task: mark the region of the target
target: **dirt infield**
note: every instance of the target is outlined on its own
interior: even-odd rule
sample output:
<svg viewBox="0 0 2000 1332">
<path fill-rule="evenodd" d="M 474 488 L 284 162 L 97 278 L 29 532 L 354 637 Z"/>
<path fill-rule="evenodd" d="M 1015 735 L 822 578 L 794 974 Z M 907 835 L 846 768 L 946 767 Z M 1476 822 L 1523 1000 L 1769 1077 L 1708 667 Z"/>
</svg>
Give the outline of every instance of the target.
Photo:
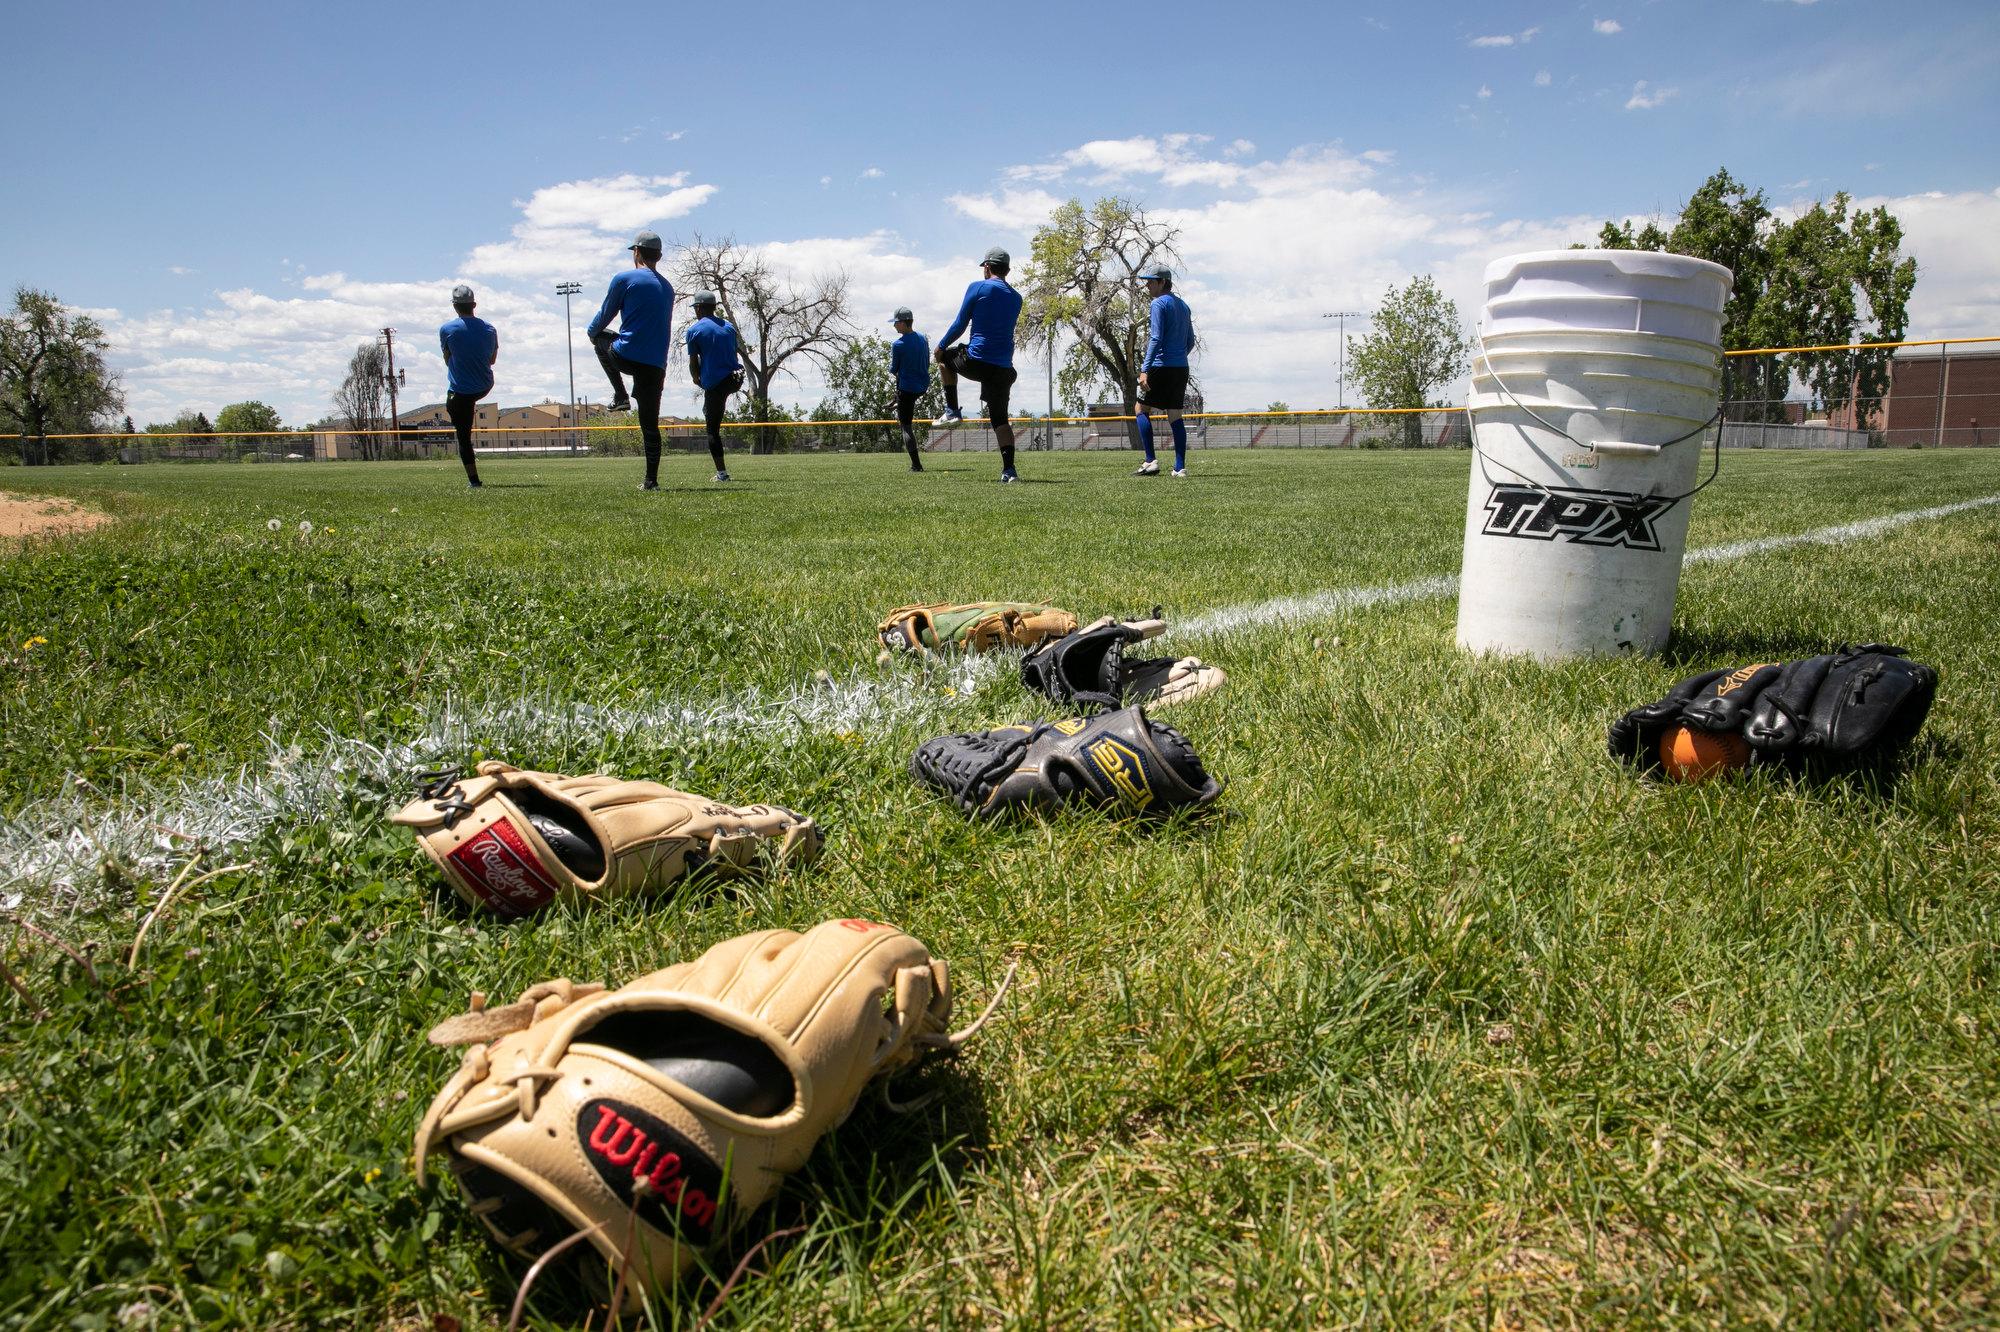
<svg viewBox="0 0 2000 1332">
<path fill-rule="evenodd" d="M 29 538 L 52 535 L 64 535 L 87 531 L 112 521 L 110 515 L 84 507 L 72 501 L 54 497 L 21 496 L 0 492 L 0 546 L 17 545 Z"/>
</svg>

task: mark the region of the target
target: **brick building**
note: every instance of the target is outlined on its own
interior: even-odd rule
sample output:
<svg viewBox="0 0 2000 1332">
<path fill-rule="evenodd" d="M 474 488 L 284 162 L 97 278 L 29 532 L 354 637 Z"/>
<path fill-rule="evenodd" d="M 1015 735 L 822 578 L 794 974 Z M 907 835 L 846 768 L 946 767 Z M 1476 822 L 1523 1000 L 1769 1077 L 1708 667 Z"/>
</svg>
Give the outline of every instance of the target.
<svg viewBox="0 0 2000 1332">
<path fill-rule="evenodd" d="M 1894 357 L 1891 368 L 1891 386 L 1876 425 L 1891 446 L 1968 447 L 2000 445 L 2000 349 L 1976 347 L 1916 348 Z"/>
</svg>

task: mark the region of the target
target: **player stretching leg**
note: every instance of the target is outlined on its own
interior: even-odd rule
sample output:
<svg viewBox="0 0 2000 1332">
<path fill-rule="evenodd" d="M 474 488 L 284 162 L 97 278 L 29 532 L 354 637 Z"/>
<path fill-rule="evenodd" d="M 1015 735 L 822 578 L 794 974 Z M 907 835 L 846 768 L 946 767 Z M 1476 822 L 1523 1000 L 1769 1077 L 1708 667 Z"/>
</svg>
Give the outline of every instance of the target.
<svg viewBox="0 0 2000 1332">
<path fill-rule="evenodd" d="M 1139 274 L 1150 297 L 1148 339 L 1138 380 L 1137 424 L 1146 459 L 1133 473 L 1140 476 L 1158 475 L 1159 468 L 1155 454 L 1151 413 L 1155 410 L 1166 412 L 1175 452 L 1173 477 L 1185 478 L 1186 427 L 1182 416 L 1189 376 L 1189 353 L 1194 342 L 1190 310 L 1184 301 L 1172 292 L 1172 272 L 1165 267 L 1154 265 Z"/>
<path fill-rule="evenodd" d="M 630 247 L 633 267 L 611 279 L 604 303 L 585 330 L 615 390 L 611 410 L 620 410 L 635 404 L 646 455 L 643 490 L 657 490 L 661 443 L 658 421 L 674 299 L 672 284 L 657 269 L 664 247 L 658 234 L 641 230 Z M 612 335 L 607 326 L 615 315 L 620 321 L 619 333 Z M 628 399 L 623 378 L 631 376 L 633 398 Z"/>
<path fill-rule="evenodd" d="M 483 488 L 477 470 L 471 434 L 477 402 L 491 391 L 494 383 L 493 365 L 497 362 L 498 340 L 495 328 L 475 315 L 476 299 L 472 288 L 461 283 L 452 291 L 452 301 L 457 317 L 439 327 L 440 342 L 448 373 L 448 391 L 445 404 L 456 437 L 460 458 L 471 488 Z"/>
<path fill-rule="evenodd" d="M 1024 300 L 1006 281 L 1011 259 L 1006 250 L 996 247 L 987 252 L 981 266 L 982 278 L 969 285 L 957 317 L 942 338 L 936 354 L 948 410 L 934 424 L 945 425 L 963 421 L 956 387 L 961 376 L 981 383 L 981 395 L 1002 453 L 1002 483 L 1016 482 L 1014 434 L 1008 415 L 1008 399 L 1017 375 L 1012 366 L 1014 331 Z M 951 345 L 970 329 L 966 346 Z"/>
<path fill-rule="evenodd" d="M 891 322 L 898 335 L 891 347 L 891 370 L 895 380 L 897 418 L 912 472 L 923 472 L 923 468 L 914 431 L 914 409 L 917 401 L 930 387 L 930 354 L 927 340 L 914 330 L 913 313 L 908 307 L 898 307 Z"/>
<path fill-rule="evenodd" d="M 696 319 L 686 330 L 685 339 L 691 376 L 703 393 L 703 412 L 709 450 L 716 469 L 713 481 L 728 482 L 731 478 L 727 472 L 720 429 L 729 397 L 742 387 L 743 380 L 737 350 L 737 334 L 734 326 L 717 314 L 718 297 L 705 289 L 692 299 Z"/>
</svg>

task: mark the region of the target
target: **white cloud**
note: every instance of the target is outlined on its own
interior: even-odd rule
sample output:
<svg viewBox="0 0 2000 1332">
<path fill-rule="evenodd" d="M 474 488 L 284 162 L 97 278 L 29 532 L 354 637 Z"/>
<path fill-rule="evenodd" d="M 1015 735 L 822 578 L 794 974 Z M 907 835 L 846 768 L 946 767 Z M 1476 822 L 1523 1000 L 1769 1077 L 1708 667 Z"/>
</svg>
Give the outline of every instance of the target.
<svg viewBox="0 0 2000 1332">
<path fill-rule="evenodd" d="M 1602 35 L 1614 35 L 1623 31 L 1623 25 L 1616 19 L 1600 19 L 1593 22 L 1592 28 L 1595 33 Z"/>
<path fill-rule="evenodd" d="M 870 166 L 861 173 L 861 179 L 880 179 L 885 176 L 885 172 L 878 167 Z"/>
<path fill-rule="evenodd" d="M 1257 150 L 1254 142 L 1244 138 L 1236 138 L 1224 150 L 1224 157 L 1237 157 L 1251 155 Z"/>
<path fill-rule="evenodd" d="M 1656 88 L 1649 85 L 1648 81 L 1640 80 L 1634 86 L 1632 93 L 1624 105 L 1626 110 L 1648 110 L 1657 108 L 1678 95 L 1678 88 Z"/>
<path fill-rule="evenodd" d="M 536 190 L 526 201 L 516 200 L 522 219 L 511 230 L 511 239 L 477 246 L 467 258 L 465 273 L 486 277 L 555 280 L 600 266 L 620 251 L 641 228 L 660 230 L 669 222 L 693 212 L 715 194 L 716 185 L 687 183 L 686 172 L 662 176 L 626 175 L 564 182 Z"/>
<path fill-rule="evenodd" d="M 1062 201 L 1058 196 L 1043 190 L 1019 190 L 1008 188 L 995 194 L 981 195 L 953 194 L 944 201 L 960 214 L 975 221 L 1012 232 L 1026 233 L 1045 219 Z"/>
<path fill-rule="evenodd" d="M 1546 69 L 1537 71 L 1533 78 L 1533 85 L 1537 87 L 1546 87 L 1550 86 L 1552 79 L 1550 72 Z"/>
<path fill-rule="evenodd" d="M 196 270 L 190 267 L 179 265 L 170 265 L 167 270 L 168 273 L 175 276 L 185 276 L 193 274 Z"/>
<path fill-rule="evenodd" d="M 1482 84 L 1478 90 L 1476 96 L 1482 100 L 1490 99 L 1493 95 L 1492 90 L 1490 86 Z"/>
<path fill-rule="evenodd" d="M 1365 161 L 1379 165 L 1386 165 L 1392 163 L 1395 159 L 1396 155 L 1395 150 L 1371 149 L 1363 152 L 1360 157 Z"/>
<path fill-rule="evenodd" d="M 1533 26 L 1515 34 L 1482 35 L 1471 38 L 1469 44 L 1476 48 L 1504 48 L 1528 44 L 1542 29 L 1538 26 Z"/>
</svg>

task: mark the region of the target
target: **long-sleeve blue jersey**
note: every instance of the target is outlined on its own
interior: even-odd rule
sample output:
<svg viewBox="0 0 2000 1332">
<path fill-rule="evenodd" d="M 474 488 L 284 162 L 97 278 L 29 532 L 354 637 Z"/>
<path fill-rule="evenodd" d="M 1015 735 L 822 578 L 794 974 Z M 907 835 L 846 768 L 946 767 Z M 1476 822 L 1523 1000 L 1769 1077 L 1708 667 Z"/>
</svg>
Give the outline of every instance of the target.
<svg viewBox="0 0 2000 1332">
<path fill-rule="evenodd" d="M 607 328 L 614 315 L 621 323 L 613 348 L 616 354 L 636 363 L 665 367 L 667 360 L 674 296 L 671 282 L 651 269 L 637 267 L 618 273 L 610 283 L 604 303 L 587 327 L 587 337 L 594 340 Z"/>
<path fill-rule="evenodd" d="M 1149 307 L 1149 336 L 1141 368 L 1147 370 L 1155 368 L 1184 368 L 1188 366 L 1193 340 L 1191 313 L 1187 304 L 1171 291 L 1154 298 Z"/>
<path fill-rule="evenodd" d="M 982 278 L 968 286 L 958 315 L 940 341 L 939 348 L 947 348 L 970 326 L 967 351 L 976 360 L 1011 368 L 1015 327 L 1023 304 L 1022 296 L 1001 278 Z"/>
<path fill-rule="evenodd" d="M 931 380 L 929 344 L 923 335 L 913 330 L 898 337 L 891 345 L 891 368 L 899 391 L 920 394 L 928 390 Z"/>
</svg>

